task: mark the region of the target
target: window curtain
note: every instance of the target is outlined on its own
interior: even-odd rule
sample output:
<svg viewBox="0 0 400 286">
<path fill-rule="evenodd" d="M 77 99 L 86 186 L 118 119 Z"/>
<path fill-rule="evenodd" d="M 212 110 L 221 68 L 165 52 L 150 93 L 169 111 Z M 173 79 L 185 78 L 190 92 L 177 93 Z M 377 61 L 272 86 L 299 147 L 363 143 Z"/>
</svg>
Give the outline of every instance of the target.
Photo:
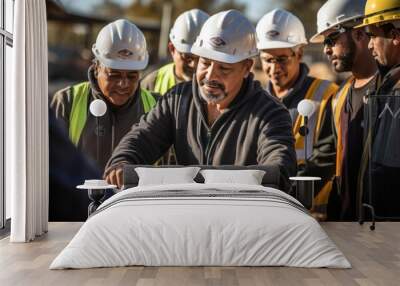
<svg viewBox="0 0 400 286">
<path fill-rule="evenodd" d="M 28 242 L 48 231 L 48 110 L 47 29 L 45 0 L 15 0 L 14 29 L 14 40 L 13 57 L 14 67 L 12 77 L 12 94 L 6 96 L 6 188 L 11 188 L 11 242 Z"/>
</svg>

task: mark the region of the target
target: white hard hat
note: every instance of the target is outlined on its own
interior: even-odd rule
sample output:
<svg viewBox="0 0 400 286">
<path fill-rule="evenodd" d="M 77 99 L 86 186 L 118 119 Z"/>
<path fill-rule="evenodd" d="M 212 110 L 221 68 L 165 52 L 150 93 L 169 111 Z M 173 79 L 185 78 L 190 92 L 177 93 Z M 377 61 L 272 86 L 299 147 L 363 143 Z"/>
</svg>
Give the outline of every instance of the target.
<svg viewBox="0 0 400 286">
<path fill-rule="evenodd" d="M 203 11 L 198 9 L 192 9 L 181 14 L 176 20 L 172 28 L 171 29 L 169 37 L 172 43 L 177 50 L 182 53 L 190 53 L 191 48 L 199 33 L 202 27 L 205 22 L 209 17 L 209 15 Z"/>
<path fill-rule="evenodd" d="M 258 55 L 258 51 L 256 45 L 256 40 L 255 29 L 248 19 L 238 11 L 233 10 L 216 13 L 208 19 L 203 26 L 200 33 L 192 47 L 192 53 L 201 57 L 226 63 L 236 63 L 241 61 Z"/>
<path fill-rule="evenodd" d="M 148 63 L 148 55 L 145 38 L 142 32 L 137 27 L 137 26 L 127 20 L 120 19 L 109 24 L 102 28 L 97 37 L 96 42 L 93 46 L 92 50 L 96 58 L 105 66 L 112 69 L 129 70 L 142 70 L 146 68 Z"/>
<path fill-rule="evenodd" d="M 287 11 L 282 9 L 276 9 L 264 15 L 258 23 L 256 28 L 257 38 L 257 46 L 259 50 L 269 49 L 292 48 L 301 45 L 306 45 L 307 43 L 304 26 L 298 17 Z"/>
<path fill-rule="evenodd" d="M 338 30 L 346 28 L 344 27 L 350 28 L 355 26 L 359 24 L 364 16 L 364 9 L 366 4 L 366 0 L 328 0 L 319 10 L 317 16 L 317 33 L 310 40 L 310 42 L 315 43 L 322 43 L 324 40 L 324 33 L 331 29 L 336 29 Z"/>
</svg>

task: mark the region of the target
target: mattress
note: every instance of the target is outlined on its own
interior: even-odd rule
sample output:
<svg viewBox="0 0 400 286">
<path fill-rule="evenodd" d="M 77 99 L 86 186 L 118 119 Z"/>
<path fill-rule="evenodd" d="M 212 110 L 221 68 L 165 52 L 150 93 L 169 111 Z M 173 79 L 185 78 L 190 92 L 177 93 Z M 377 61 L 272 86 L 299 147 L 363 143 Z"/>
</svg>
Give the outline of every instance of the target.
<svg viewBox="0 0 400 286">
<path fill-rule="evenodd" d="M 123 191 L 106 200 L 84 224 L 72 240 L 52 262 L 50 269 L 106 267 L 114 267 L 140 265 L 149 266 L 272 266 L 350 268 L 350 264 L 319 224 L 296 199 L 276 189 L 254 185 L 222 184 L 200 184 L 194 183 L 156 186 L 140 186 Z"/>
</svg>

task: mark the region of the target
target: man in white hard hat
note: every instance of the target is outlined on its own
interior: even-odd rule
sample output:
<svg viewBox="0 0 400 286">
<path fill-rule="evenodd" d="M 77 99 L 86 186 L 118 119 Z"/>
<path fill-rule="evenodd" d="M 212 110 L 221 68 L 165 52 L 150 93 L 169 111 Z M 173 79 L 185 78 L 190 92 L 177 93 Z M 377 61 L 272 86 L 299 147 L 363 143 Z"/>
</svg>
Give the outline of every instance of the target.
<svg viewBox="0 0 400 286">
<path fill-rule="evenodd" d="M 140 117 L 151 109 L 156 103 L 155 95 L 140 87 L 139 76 L 139 71 L 145 69 L 148 63 L 148 54 L 144 35 L 134 24 L 126 20 L 117 20 L 102 28 L 92 49 L 95 57 L 94 64 L 89 68 L 88 75 L 89 80 L 66 88 L 57 92 L 54 96 L 51 105 L 55 112 L 57 118 L 61 120 L 68 133 L 71 140 L 81 151 L 97 162 L 99 168 L 103 170 L 112 152 L 121 139 L 134 123 L 138 122 Z M 96 99 L 101 99 L 107 104 L 107 110 L 104 116 L 100 117 L 97 126 L 96 119 L 89 111 L 90 103 Z M 97 138 L 99 138 L 100 145 L 97 147 Z"/>
<path fill-rule="evenodd" d="M 329 0 L 319 9 L 317 17 L 317 23 L 318 33 L 311 38 L 311 43 L 323 43 L 324 51 L 336 72 L 351 72 L 351 75 L 340 88 L 333 101 L 335 133 L 337 137 L 336 169 L 335 192 L 331 195 L 332 203 L 328 215 L 333 219 L 352 220 L 356 219 L 356 198 L 359 186 L 358 178 L 360 173 L 364 141 L 364 127 L 366 123 L 364 115 L 364 102 L 363 97 L 376 89 L 376 65 L 372 56 L 368 49 L 369 36 L 361 29 L 353 28 L 361 23 L 364 13 L 365 0 Z M 336 196 L 336 203 L 333 202 Z"/>
<path fill-rule="evenodd" d="M 329 81 L 308 76 L 309 70 L 306 64 L 302 62 L 303 48 L 307 43 L 304 27 L 298 17 L 283 9 L 275 9 L 262 17 L 256 26 L 257 38 L 257 46 L 260 51 L 260 57 L 264 73 L 268 78 L 267 91 L 279 99 L 288 108 L 291 115 L 296 148 L 297 158 L 299 166 L 298 175 L 309 175 L 318 176 L 323 179 L 316 184 L 314 211 L 324 217 L 326 210 L 327 199 L 331 189 L 331 179 L 334 174 L 335 162 L 335 148 L 331 125 L 332 111 L 330 102 L 338 88 L 336 84 Z M 301 131 L 304 119 L 297 111 L 298 104 L 305 99 L 311 100 L 315 107 L 315 111 L 308 119 L 308 136 L 307 164 L 305 164 L 304 135 Z"/>
<path fill-rule="evenodd" d="M 250 71 L 253 64 L 253 58 L 258 55 L 255 31 L 249 20 L 236 10 L 229 10 L 212 15 L 204 24 L 191 52 L 200 57 L 195 76 L 192 81 L 178 84 L 158 101 L 156 107 L 143 118 L 123 139 L 112 155 L 105 173 L 106 181 L 122 185 L 123 164 L 151 164 L 172 145 L 175 147 L 177 163 L 181 165 L 272 165 L 279 169 L 281 177 L 281 188 L 287 191 L 288 177 L 296 173 L 296 159 L 290 116 L 286 108 L 263 89 L 259 82 L 254 80 Z"/>
<path fill-rule="evenodd" d="M 199 33 L 203 24 L 209 17 L 209 15 L 200 9 L 192 9 L 179 15 L 170 31 L 168 49 L 172 57 L 173 62 L 166 65 L 146 76 L 142 81 L 142 86 L 149 90 L 159 93 L 161 95 L 165 94 L 168 90 L 180 82 L 192 80 L 192 77 L 195 72 L 198 60 L 197 56 L 191 53 L 191 48 Z"/>
<path fill-rule="evenodd" d="M 199 33 L 203 24 L 209 17 L 209 15 L 200 9 L 192 9 L 181 14 L 175 21 L 169 35 L 170 40 L 168 44 L 168 49 L 174 62 L 165 65 L 144 77 L 141 83 L 143 87 L 147 89 L 163 95 L 170 89 L 178 83 L 191 80 L 196 69 L 198 61 L 198 57 L 191 53 L 191 48 Z M 160 163 L 163 164 L 172 165 L 176 164 L 175 152 L 174 152 L 173 148 L 168 152 L 167 152 Z"/>
</svg>

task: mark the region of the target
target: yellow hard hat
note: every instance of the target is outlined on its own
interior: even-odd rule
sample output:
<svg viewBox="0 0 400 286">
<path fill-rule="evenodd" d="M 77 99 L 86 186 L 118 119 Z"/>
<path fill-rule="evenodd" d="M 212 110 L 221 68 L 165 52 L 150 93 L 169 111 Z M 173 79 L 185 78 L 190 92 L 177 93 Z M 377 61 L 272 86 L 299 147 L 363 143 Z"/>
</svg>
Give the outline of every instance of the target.
<svg viewBox="0 0 400 286">
<path fill-rule="evenodd" d="M 387 22 L 398 21 L 400 20 L 400 0 L 368 0 L 365 7 L 365 16 L 362 24 L 356 27 L 357 28 L 375 24 L 379 24 Z"/>
</svg>

